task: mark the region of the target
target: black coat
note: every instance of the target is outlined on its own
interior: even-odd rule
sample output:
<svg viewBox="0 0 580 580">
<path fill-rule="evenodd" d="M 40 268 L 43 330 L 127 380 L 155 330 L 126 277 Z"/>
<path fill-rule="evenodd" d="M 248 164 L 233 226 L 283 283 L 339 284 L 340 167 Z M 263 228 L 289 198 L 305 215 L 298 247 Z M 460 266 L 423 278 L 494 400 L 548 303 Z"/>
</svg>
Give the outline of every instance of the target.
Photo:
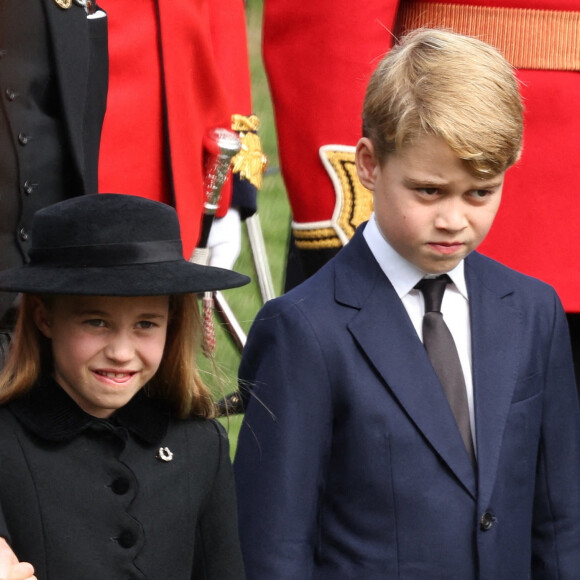
<svg viewBox="0 0 580 580">
<path fill-rule="evenodd" d="M 39 580 L 120 580 L 136 579 L 167 580 L 211 579 L 216 580 L 237 580 L 244 577 L 238 542 L 233 480 L 226 434 L 218 422 L 198 419 L 174 420 L 164 404 L 147 398 L 140 393 L 109 420 L 97 419 L 83 412 L 56 383 L 49 379 L 44 381 L 29 394 L 0 409 L 0 533 L 7 536 L 18 558 L 33 563 Z M 173 455 L 169 462 L 158 456 L 161 447 L 166 460 L 169 450 Z"/>
<path fill-rule="evenodd" d="M 101 129 L 105 111 L 108 77 L 107 18 L 88 18 L 84 8 L 73 2 L 69 9 L 60 8 L 54 0 L 0 0 L 0 206 L 0 270 L 20 265 L 26 260 L 30 242 L 29 233 L 32 214 L 41 208 L 71 196 L 97 192 L 98 153 Z M 12 295 L 0 294 L 0 319 L 13 299 Z"/>
</svg>

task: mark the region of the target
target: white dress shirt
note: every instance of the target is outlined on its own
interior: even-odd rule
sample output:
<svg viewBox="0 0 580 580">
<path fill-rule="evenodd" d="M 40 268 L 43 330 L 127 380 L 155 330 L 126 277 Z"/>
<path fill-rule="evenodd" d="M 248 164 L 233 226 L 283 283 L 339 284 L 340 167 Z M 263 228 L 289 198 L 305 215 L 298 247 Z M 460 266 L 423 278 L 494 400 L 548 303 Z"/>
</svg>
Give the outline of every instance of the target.
<svg viewBox="0 0 580 580">
<path fill-rule="evenodd" d="M 422 293 L 413 287 L 423 278 L 430 276 L 409 262 L 394 250 L 380 230 L 373 213 L 364 230 L 363 235 L 374 257 L 391 283 L 402 302 L 420 339 L 422 340 L 422 323 L 425 307 Z M 470 424 L 475 450 L 475 424 L 471 354 L 471 339 L 468 296 L 464 273 L 464 264 L 463 259 L 455 268 L 447 273 L 454 284 L 447 285 L 443 298 L 441 309 L 442 314 L 456 345 L 465 381 L 470 418 Z"/>
</svg>

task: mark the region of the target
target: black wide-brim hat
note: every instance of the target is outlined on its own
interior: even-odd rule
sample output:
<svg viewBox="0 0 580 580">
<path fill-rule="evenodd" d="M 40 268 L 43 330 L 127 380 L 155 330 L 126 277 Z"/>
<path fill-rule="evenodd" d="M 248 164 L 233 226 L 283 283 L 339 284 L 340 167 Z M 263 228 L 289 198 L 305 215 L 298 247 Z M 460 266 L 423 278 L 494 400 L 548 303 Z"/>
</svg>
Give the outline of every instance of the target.
<svg viewBox="0 0 580 580">
<path fill-rule="evenodd" d="M 248 283 L 251 279 L 234 271 L 191 263 L 184 259 L 178 218 L 174 209 L 168 205 L 132 195 L 116 194 L 96 194 L 75 197 L 42 209 L 34 214 L 31 229 L 30 263 L 0 272 L 0 290 L 42 294 L 96 295 L 113 296 L 139 296 L 196 293 L 239 287 Z"/>
</svg>

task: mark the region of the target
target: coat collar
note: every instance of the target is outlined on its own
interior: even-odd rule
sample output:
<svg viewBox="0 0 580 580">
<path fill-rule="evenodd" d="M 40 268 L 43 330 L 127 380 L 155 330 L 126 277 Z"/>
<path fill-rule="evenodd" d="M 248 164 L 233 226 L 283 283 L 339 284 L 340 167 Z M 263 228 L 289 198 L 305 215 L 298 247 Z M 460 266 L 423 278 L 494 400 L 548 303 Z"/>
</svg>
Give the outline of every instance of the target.
<svg viewBox="0 0 580 580">
<path fill-rule="evenodd" d="M 506 299 L 513 293 L 500 277 L 494 277 L 497 266 L 491 267 L 491 262 L 477 254 L 467 257 L 465 272 L 469 292 L 472 333 L 472 346 L 478 462 L 478 478 L 474 472 L 448 404 L 428 357 L 402 303 L 368 248 L 359 230 L 336 259 L 335 298 L 338 303 L 360 310 L 349 325 L 349 330 L 383 379 L 385 384 L 429 443 L 474 499 L 478 494 L 481 500 L 489 499 L 495 478 L 504 428 L 515 383 L 521 337 L 519 312 Z"/>
<path fill-rule="evenodd" d="M 107 420 L 96 418 L 82 411 L 63 389 L 50 377 L 44 375 L 28 393 L 10 403 L 8 407 L 24 426 L 42 439 L 55 442 L 71 440 L 91 426 L 98 424 L 105 424 L 124 427 L 148 444 L 156 444 L 162 439 L 167 430 L 170 416 L 168 407 L 162 402 L 147 398 L 142 390 L 126 405 L 120 409 Z"/>
</svg>

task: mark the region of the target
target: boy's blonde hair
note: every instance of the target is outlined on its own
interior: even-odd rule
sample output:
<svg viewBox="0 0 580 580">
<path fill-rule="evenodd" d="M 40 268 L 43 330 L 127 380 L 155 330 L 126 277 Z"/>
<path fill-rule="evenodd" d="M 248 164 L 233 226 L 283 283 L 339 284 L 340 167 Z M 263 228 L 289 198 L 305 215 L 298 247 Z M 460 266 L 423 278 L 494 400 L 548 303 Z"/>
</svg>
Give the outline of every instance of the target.
<svg viewBox="0 0 580 580">
<path fill-rule="evenodd" d="M 523 127 L 523 107 L 513 68 L 497 50 L 482 41 L 445 30 L 418 29 L 405 36 L 382 60 L 373 74 L 367 88 L 363 109 L 363 135 L 372 141 L 379 163 L 383 164 L 389 154 L 399 151 L 425 134 L 442 138 L 458 157 L 464 160 L 470 172 L 478 177 L 485 178 L 501 173 L 517 161 L 521 152 Z"/>
<path fill-rule="evenodd" d="M 148 396 L 168 401 L 176 415 L 182 418 L 193 415 L 210 418 L 215 416 L 215 404 L 211 393 L 200 378 L 196 359 L 201 339 L 202 328 L 197 297 L 193 294 L 180 294 L 170 296 L 170 312 L 165 349 L 158 371 L 144 388 Z M 52 357 L 50 341 L 39 331 L 34 320 L 34 302 L 30 295 L 24 294 L 9 356 L 5 366 L 0 376 L 0 405 L 22 395 L 34 385 L 41 373 L 52 373 Z M 41 296 L 40 298 L 50 308 L 51 296 Z"/>
</svg>

